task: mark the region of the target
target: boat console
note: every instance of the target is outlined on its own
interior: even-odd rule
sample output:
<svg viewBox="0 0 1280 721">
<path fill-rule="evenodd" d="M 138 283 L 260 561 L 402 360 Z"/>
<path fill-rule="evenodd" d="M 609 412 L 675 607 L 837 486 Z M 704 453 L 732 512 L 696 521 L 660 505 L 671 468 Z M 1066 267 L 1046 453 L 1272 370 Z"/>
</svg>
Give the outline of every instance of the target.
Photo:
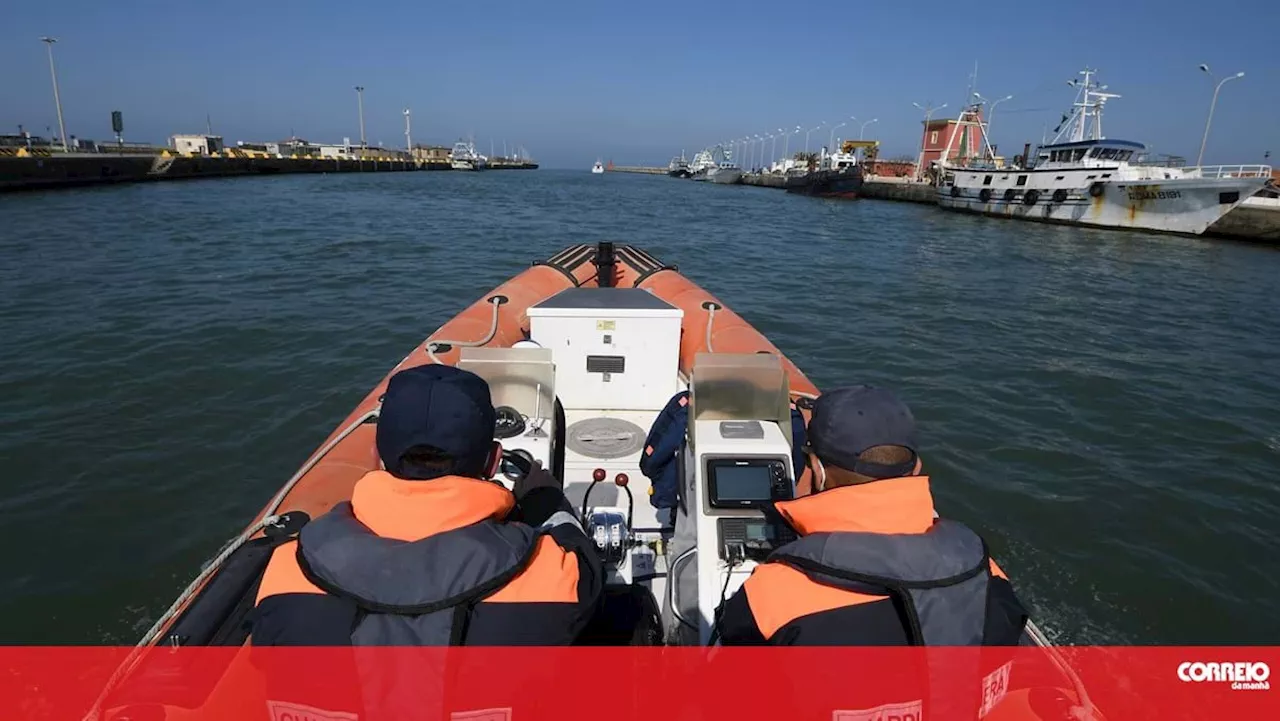
<svg viewBox="0 0 1280 721">
<path fill-rule="evenodd" d="M 696 530 L 697 598 L 699 643 L 705 645 L 712 640 L 717 609 L 745 581 L 757 563 L 763 562 L 774 548 L 795 537 L 773 508 L 773 503 L 795 498 L 795 479 L 791 451 L 791 418 L 787 377 L 777 356 L 761 354 L 703 354 L 696 356 L 691 383 L 690 441 L 695 462 L 695 495 L 689 506 Z"/>
<path fill-rule="evenodd" d="M 508 348 L 461 348 L 458 367 L 474 373 L 487 382 L 497 415 L 494 438 L 501 443 L 508 457 L 500 467 L 496 479 L 510 489 L 524 471 L 509 459 L 512 455 L 525 458 L 525 465 L 536 462 L 556 473 L 555 453 L 557 433 L 562 432 L 556 422 L 555 368 L 550 350 L 533 347 Z"/>
<path fill-rule="evenodd" d="M 530 308 L 531 339 L 513 348 L 462 348 L 459 366 L 487 380 L 498 415 L 494 438 L 504 446 L 504 460 L 496 480 L 509 487 L 536 462 L 559 477 L 603 560 L 612 585 L 642 585 L 659 597 L 666 597 L 685 630 L 679 634 L 687 643 L 712 641 L 717 610 L 773 549 L 795 537 L 773 508 L 774 502 L 792 499 L 795 494 L 788 379 L 777 355 L 698 353 L 689 383 L 690 400 L 684 508 L 677 515 L 675 533 L 658 521 L 657 510 L 646 502 L 651 483 L 638 469 L 645 439 L 658 413 L 683 386 L 678 365 L 682 311 L 644 291 L 632 289 L 571 289 Z"/>
</svg>

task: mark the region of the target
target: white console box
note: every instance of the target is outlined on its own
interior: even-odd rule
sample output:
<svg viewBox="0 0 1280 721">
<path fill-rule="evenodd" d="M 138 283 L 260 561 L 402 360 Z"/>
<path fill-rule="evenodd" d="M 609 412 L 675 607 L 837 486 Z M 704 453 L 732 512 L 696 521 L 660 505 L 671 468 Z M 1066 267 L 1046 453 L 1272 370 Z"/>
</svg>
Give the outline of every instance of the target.
<svg viewBox="0 0 1280 721">
<path fill-rule="evenodd" d="M 683 311 L 642 289 L 596 288 L 571 288 L 528 308 L 531 339 L 553 353 L 556 371 L 556 391 L 565 409 L 660 410 L 679 389 L 679 351 Z"/>
</svg>

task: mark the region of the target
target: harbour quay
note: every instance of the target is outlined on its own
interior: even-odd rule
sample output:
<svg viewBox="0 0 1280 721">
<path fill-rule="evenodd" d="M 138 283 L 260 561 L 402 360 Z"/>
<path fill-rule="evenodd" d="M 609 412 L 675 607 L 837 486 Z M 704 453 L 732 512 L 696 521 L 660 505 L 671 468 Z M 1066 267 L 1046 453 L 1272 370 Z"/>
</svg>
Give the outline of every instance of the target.
<svg viewBox="0 0 1280 721">
<path fill-rule="evenodd" d="M 0 191 L 33 190 L 131 182 L 285 174 L 438 171 L 458 169 L 449 147 L 418 145 L 410 151 L 358 146 L 351 144 L 317 145 L 295 139 L 274 143 L 242 143 L 227 148 L 218 135 L 174 135 L 168 147 L 138 144 L 78 142 L 66 153 L 55 144 L 28 136 L 0 136 Z M 518 156 L 488 158 L 481 167 L 496 170 L 538 169 L 537 162 Z"/>
</svg>

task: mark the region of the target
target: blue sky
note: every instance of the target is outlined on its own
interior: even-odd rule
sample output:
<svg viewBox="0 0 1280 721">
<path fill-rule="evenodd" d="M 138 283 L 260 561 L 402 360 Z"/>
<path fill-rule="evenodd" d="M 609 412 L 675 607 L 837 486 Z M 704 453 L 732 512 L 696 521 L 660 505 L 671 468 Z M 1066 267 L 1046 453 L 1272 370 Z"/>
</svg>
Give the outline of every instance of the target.
<svg viewBox="0 0 1280 721">
<path fill-rule="evenodd" d="M 1123 96 L 1106 106 L 1105 135 L 1144 141 L 1155 151 L 1196 158 L 1214 83 L 1196 67 L 1205 62 L 1220 76 L 1244 70 L 1246 77 L 1222 88 L 1204 162 L 1258 163 L 1266 150 L 1280 153 L 1280 5 L 1268 2 L 978 3 L 891 3 L 533 2 L 510 0 L 459 2 L 167 2 L 10 2 L 0 25 L 0 132 L 15 133 L 20 122 L 39 135 L 57 124 L 42 34 L 60 38 L 55 49 L 68 134 L 109 140 L 111 109 L 124 111 L 127 139 L 164 142 L 172 132 L 203 132 L 207 113 L 227 141 L 278 139 L 294 133 L 318 142 L 359 136 L 355 85 L 362 85 L 369 142 L 403 146 L 403 108 L 412 108 L 415 142 L 448 143 L 472 133 L 481 149 L 519 142 L 548 167 L 586 167 L 598 156 L 623 164 L 663 164 L 683 148 L 690 153 L 718 140 L 858 116 L 889 157 L 917 152 L 921 115 L 911 103 L 949 103 L 948 115 L 964 101 L 976 61 L 978 90 L 990 98 L 1013 94 L 994 114 L 993 139 L 1008 156 L 1040 138 L 1074 99 L 1066 83 L 1085 65 L 1100 69 L 1100 79 Z"/>
</svg>

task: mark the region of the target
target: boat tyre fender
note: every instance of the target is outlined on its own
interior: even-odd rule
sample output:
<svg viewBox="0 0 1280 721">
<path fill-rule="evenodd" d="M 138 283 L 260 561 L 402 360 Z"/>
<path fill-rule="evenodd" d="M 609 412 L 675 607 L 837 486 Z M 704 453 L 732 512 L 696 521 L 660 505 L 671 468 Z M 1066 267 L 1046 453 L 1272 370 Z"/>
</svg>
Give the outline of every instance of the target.
<svg viewBox="0 0 1280 721">
<path fill-rule="evenodd" d="M 1095 198 L 1100 197 L 1104 194 L 1105 190 L 1104 184 L 1100 181 L 1095 181 L 1089 188 L 1089 195 Z"/>
<path fill-rule="evenodd" d="M 1014 201 L 1017 195 L 1017 190 L 1010 188 L 1005 190 L 1004 197 L 1005 202 L 1010 202 Z"/>
<path fill-rule="evenodd" d="M 979 200 L 984 203 L 989 202 L 992 194 L 990 188 L 983 188 L 979 193 Z"/>
<path fill-rule="evenodd" d="M 1033 189 L 1026 192 L 1023 201 L 1025 205 L 1032 206 L 1038 201 L 1039 196 L 1039 192 Z"/>
<path fill-rule="evenodd" d="M 957 186 L 952 185 L 950 193 L 951 197 L 956 198 L 961 197 L 962 193 L 961 189 Z"/>
<path fill-rule="evenodd" d="M 1068 194 L 1066 190 L 1061 188 L 1054 191 L 1052 198 L 1054 203 L 1062 203 L 1066 201 Z"/>
</svg>

